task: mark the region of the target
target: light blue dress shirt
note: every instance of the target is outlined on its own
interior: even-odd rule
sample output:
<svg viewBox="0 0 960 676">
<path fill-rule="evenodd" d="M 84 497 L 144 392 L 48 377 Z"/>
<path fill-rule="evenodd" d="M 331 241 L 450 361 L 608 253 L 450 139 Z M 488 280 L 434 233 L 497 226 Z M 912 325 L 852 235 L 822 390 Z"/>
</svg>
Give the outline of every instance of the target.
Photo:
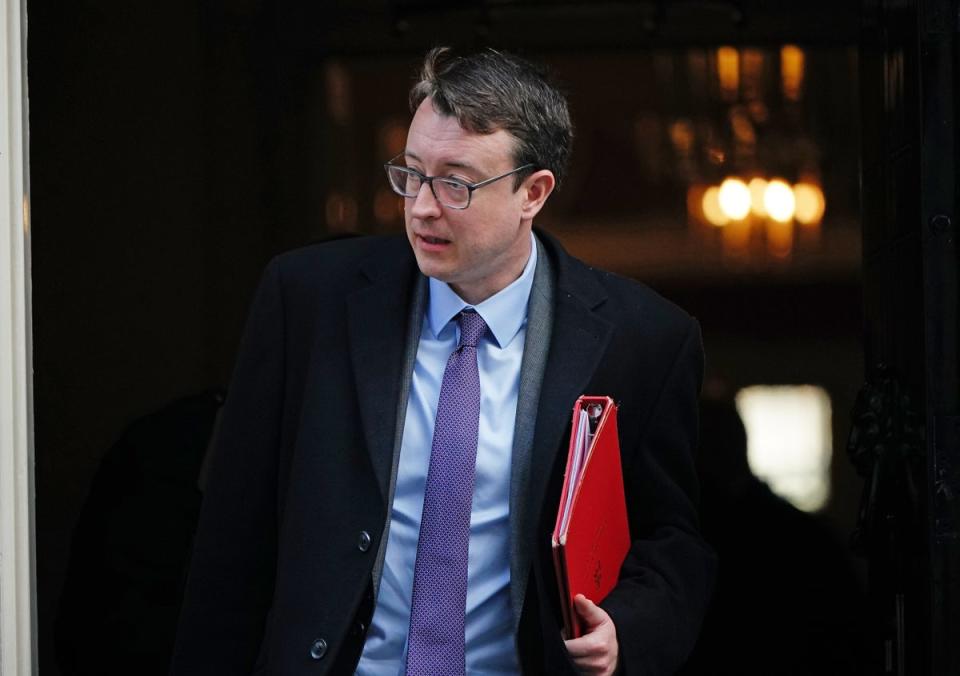
<svg viewBox="0 0 960 676">
<path fill-rule="evenodd" d="M 509 509 L 512 452 L 520 373 L 526 332 L 528 303 L 537 259 L 536 245 L 531 233 L 531 254 L 519 279 L 475 307 L 466 303 L 446 284 L 430 277 L 428 303 L 423 321 L 407 406 L 385 560 L 375 610 L 357 672 L 362 676 L 397 676 L 404 671 L 415 561 L 426 480 L 440 390 L 447 359 L 459 343 L 459 330 L 455 317 L 465 308 L 472 307 L 485 321 L 490 329 L 478 345 L 478 363 L 481 391 L 481 404 L 475 482 L 470 529 L 465 638 L 467 674 L 519 674 L 510 597 L 510 542 Z"/>
</svg>

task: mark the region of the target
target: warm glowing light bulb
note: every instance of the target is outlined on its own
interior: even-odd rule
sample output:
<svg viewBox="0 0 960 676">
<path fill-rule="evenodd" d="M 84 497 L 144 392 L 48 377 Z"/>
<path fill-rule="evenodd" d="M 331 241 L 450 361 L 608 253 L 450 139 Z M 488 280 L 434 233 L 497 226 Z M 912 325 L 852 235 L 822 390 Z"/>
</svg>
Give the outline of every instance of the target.
<svg viewBox="0 0 960 676">
<path fill-rule="evenodd" d="M 785 97 L 789 100 L 796 101 L 801 98 L 804 77 L 805 63 L 805 55 L 802 49 L 794 45 L 786 45 L 781 48 L 781 69 L 782 89 Z"/>
<path fill-rule="evenodd" d="M 815 225 L 821 221 L 825 208 L 825 199 L 820 187 L 812 183 L 802 182 L 795 185 L 793 189 L 796 205 L 796 220 L 800 223 L 806 225 Z"/>
<path fill-rule="evenodd" d="M 796 204 L 793 192 L 787 183 L 778 179 L 769 182 L 764 193 L 764 206 L 769 216 L 773 219 L 780 222 L 788 222 L 793 218 Z"/>
<path fill-rule="evenodd" d="M 721 184 L 718 197 L 720 206 L 724 214 L 731 220 L 742 220 L 749 214 L 751 201 L 749 188 L 742 180 L 735 178 L 728 178 Z"/>
<path fill-rule="evenodd" d="M 739 88 L 740 66 L 739 52 L 736 48 L 728 46 L 722 46 L 717 51 L 717 68 L 720 87 L 725 99 L 730 100 L 735 99 Z"/>
<path fill-rule="evenodd" d="M 755 215 L 762 217 L 768 215 L 764 206 L 764 196 L 767 186 L 767 181 L 759 177 L 755 177 L 749 181 L 748 187 L 750 194 L 750 203 L 751 209 Z"/>
<path fill-rule="evenodd" d="M 716 186 L 710 186 L 704 193 L 702 200 L 702 208 L 704 216 L 708 222 L 715 226 L 724 226 L 730 221 L 721 207 L 719 197 L 720 188 Z"/>
</svg>

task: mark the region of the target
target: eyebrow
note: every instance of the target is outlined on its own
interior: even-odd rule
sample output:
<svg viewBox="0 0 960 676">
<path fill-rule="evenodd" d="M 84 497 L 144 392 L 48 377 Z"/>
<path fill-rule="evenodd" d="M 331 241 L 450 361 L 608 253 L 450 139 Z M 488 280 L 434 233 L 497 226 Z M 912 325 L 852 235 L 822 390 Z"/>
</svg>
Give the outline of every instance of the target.
<svg viewBox="0 0 960 676">
<path fill-rule="evenodd" d="M 455 161 L 448 161 L 442 163 L 444 167 L 465 169 L 476 172 L 480 170 L 468 163 Z M 402 154 L 406 157 L 409 157 L 422 163 L 423 161 L 417 154 L 406 149 Z"/>
</svg>

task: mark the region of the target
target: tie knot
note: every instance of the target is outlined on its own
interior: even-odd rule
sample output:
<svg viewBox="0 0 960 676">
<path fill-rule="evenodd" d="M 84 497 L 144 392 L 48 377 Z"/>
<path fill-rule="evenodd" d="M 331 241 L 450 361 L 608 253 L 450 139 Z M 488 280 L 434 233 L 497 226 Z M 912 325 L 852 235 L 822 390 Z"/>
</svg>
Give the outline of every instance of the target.
<svg viewBox="0 0 960 676">
<path fill-rule="evenodd" d="M 483 319 L 478 313 L 471 311 L 463 312 L 459 315 L 460 333 L 460 346 L 476 347 L 480 338 L 482 337 L 486 330 L 487 326 Z"/>
</svg>

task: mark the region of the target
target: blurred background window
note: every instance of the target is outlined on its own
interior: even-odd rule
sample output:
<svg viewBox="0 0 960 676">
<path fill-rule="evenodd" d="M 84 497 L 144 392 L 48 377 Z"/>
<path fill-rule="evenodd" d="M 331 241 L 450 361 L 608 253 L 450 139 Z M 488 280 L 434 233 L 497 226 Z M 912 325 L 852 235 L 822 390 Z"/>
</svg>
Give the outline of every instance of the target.
<svg viewBox="0 0 960 676">
<path fill-rule="evenodd" d="M 736 404 L 747 431 L 748 461 L 752 472 L 769 485 L 772 490 L 798 508 L 808 512 L 817 511 L 826 504 L 830 491 L 830 466 L 832 453 L 831 432 L 831 404 L 829 395 L 823 388 L 811 385 L 789 386 L 758 386 L 742 388 L 736 395 Z"/>
</svg>

